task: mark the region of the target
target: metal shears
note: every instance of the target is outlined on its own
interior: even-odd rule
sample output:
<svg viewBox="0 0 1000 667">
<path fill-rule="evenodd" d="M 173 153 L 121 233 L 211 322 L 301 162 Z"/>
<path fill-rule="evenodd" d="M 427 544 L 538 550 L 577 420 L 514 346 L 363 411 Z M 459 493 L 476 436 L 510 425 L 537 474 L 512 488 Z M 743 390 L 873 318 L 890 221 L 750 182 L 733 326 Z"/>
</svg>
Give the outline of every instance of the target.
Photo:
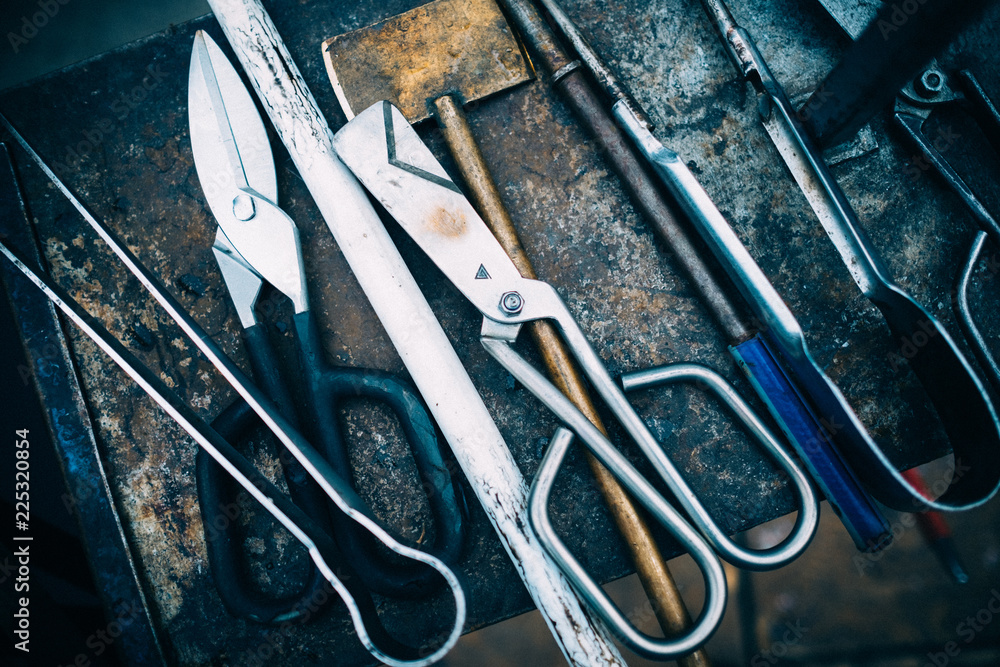
<svg viewBox="0 0 1000 667">
<path fill-rule="evenodd" d="M 817 499 L 804 473 L 772 436 L 758 439 L 788 475 L 802 503 L 794 529 L 780 545 L 761 551 L 748 550 L 733 542 L 714 521 L 627 400 L 555 289 L 545 282 L 523 278 L 478 214 L 401 114 L 389 102 L 379 103 L 362 112 L 337 133 L 333 143 L 341 159 L 442 271 L 484 316 L 481 343 L 496 360 L 548 407 L 691 554 L 705 577 L 706 601 L 698 621 L 684 638 L 655 639 L 633 628 L 546 528 L 547 488 L 536 479 L 532 492 L 532 523 L 543 543 L 581 594 L 618 635 L 637 652 L 650 657 L 668 658 L 691 651 L 707 639 L 719 622 L 726 603 L 725 573 L 712 547 L 731 563 L 753 570 L 769 570 L 789 562 L 806 547 L 814 531 L 818 515 Z M 591 384 L 616 416 L 682 506 L 694 529 L 583 414 L 512 346 L 523 324 L 538 319 L 552 320 Z M 568 447 L 568 433 L 561 432 L 551 441 L 544 466 L 553 475 Z M 701 380 L 704 376 L 692 372 L 685 379 Z"/>
<path fill-rule="evenodd" d="M 358 639 L 373 656 L 390 666 L 421 667 L 439 661 L 459 639 L 466 615 L 465 594 L 454 571 L 434 556 L 408 546 L 391 536 L 349 484 L 338 476 L 330 465 L 280 413 L 272 401 L 244 375 L 206 332 L 104 222 L 98 220 L 49 167 L 2 114 L 0 122 L 121 261 L 144 286 L 222 376 L 237 391 L 315 481 L 340 511 L 403 559 L 416 561 L 434 569 L 447 585 L 454 604 L 454 616 L 449 628 L 436 641 L 415 646 L 397 640 L 383 625 L 375 602 L 359 577 L 345 564 L 341 564 L 340 552 L 334 540 L 211 427 L 191 407 L 167 387 L 160 375 L 147 368 L 115 337 L 42 271 L 0 240 L 0 252 L 27 277 L 120 368 L 202 448 L 232 476 L 246 493 L 259 502 L 308 552 L 309 556 L 348 609 Z"/>
<path fill-rule="evenodd" d="M 212 249 L 243 327 L 243 338 L 256 380 L 291 423 L 300 425 L 343 480 L 352 480 L 352 468 L 338 416 L 342 403 L 359 397 L 386 405 L 396 416 L 413 453 L 435 522 L 434 540 L 422 548 L 448 563 L 456 562 L 462 546 L 464 526 L 462 497 L 444 462 L 434 424 L 415 390 L 389 373 L 377 370 L 331 366 L 326 362 L 316 320 L 310 308 L 300 240 L 294 221 L 276 204 L 278 192 L 273 156 L 263 122 L 248 92 L 231 64 L 211 38 L 200 31 L 195 38 L 190 71 L 189 104 L 191 139 L 195 165 L 211 210 L 219 225 Z M 372 538 L 333 506 L 329 511 L 320 491 L 297 462 L 283 452 L 280 458 L 292 498 L 335 539 L 344 559 L 370 590 L 384 595 L 412 597 L 426 593 L 441 581 L 430 568 L 385 559 Z M 256 592 L 241 572 L 237 543 L 228 530 L 206 531 L 213 574 L 223 601 L 236 615 L 263 622 L 282 622 L 306 609 L 303 604 L 325 580 L 313 569 L 302 592 L 285 599 L 269 599 Z M 297 380 L 301 396 L 297 405 L 283 380 L 264 324 L 258 321 L 254 308 L 265 281 L 287 296 L 294 308 L 292 324 L 302 377 Z M 207 526 L 217 507 L 226 503 L 227 474 L 204 453 L 198 460 L 199 494 Z M 232 443 L 256 424 L 255 414 L 238 401 L 213 424 Z"/>
</svg>

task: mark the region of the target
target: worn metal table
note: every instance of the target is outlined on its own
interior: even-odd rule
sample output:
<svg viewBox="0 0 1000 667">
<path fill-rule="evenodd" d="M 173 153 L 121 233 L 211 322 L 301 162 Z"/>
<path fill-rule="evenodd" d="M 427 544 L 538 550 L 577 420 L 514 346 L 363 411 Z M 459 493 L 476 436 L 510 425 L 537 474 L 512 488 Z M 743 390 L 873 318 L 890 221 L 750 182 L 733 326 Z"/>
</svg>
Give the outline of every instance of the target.
<svg viewBox="0 0 1000 667">
<path fill-rule="evenodd" d="M 913 375 L 887 362 L 894 345 L 877 313 L 860 295 L 760 127 L 748 88 L 740 82 L 696 0 L 669 2 L 567 0 L 566 7 L 620 71 L 659 126 L 658 136 L 685 158 L 800 319 L 813 352 L 849 396 L 863 420 L 901 468 L 942 455 L 942 437 Z M 236 318 L 210 251 L 215 229 L 195 173 L 187 130 L 187 69 L 194 30 L 204 29 L 226 45 L 215 19 L 206 16 L 0 95 L 0 107 L 97 215 L 109 222 L 227 352 L 245 365 Z M 646 223 L 636 214 L 600 155 L 542 78 L 478 105 L 469 115 L 540 276 L 558 287 L 614 374 L 672 361 L 699 361 L 722 370 L 749 397 L 750 390 L 731 364 L 722 339 Z M 273 664 L 361 664 L 370 658 L 353 636 L 346 612 L 336 600 L 309 622 L 283 634 L 229 617 L 217 596 L 208 570 L 194 478 L 195 445 L 76 330 L 68 333 L 110 483 L 167 658 L 181 665 L 252 664 L 266 654 Z M 15 151 L 33 220 L 54 277 L 206 418 L 213 418 L 234 396 L 51 186 Z M 878 118 L 874 124 L 878 150 L 835 167 L 835 173 L 900 283 L 958 334 L 949 305 L 955 279 L 974 234 L 972 222 L 936 177 L 906 168 L 915 151 Z M 636 395 L 635 404 L 721 524 L 735 533 L 791 511 L 793 499 L 772 465 L 697 392 L 681 388 Z M 329 356 L 339 362 L 406 373 L 284 152 L 275 146 L 282 205 L 299 225 L 314 303 Z M 391 231 L 485 400 L 529 480 L 556 422 L 478 346 L 478 314 L 398 229 Z M 746 0 L 732 8 L 754 36 L 792 97 L 806 93 L 822 78 L 847 43 L 815 3 L 789 0 Z M 417 539 L 428 513 L 410 459 L 396 438 L 383 436 L 385 416 L 360 407 L 351 410 L 357 485 L 379 515 L 409 540 Z M 265 4 L 334 128 L 343 123 L 318 48 L 323 40 L 421 4 L 412 0 L 368 2 L 274 0 Z M 560 532 L 590 570 L 605 581 L 631 570 L 581 457 L 575 455 L 557 487 L 553 509 Z M 482 511 L 474 506 L 461 569 L 470 603 L 469 630 L 525 611 L 530 602 Z M 287 589 L 305 558 L 286 533 L 266 524 L 252 527 L 246 546 L 261 586 L 272 591 Z M 947 156 L 965 165 L 978 192 L 997 210 L 996 163 L 960 118 L 946 118 L 940 127 L 958 138 Z M 960 39 L 963 56 L 995 98 L 1000 92 L 995 11 Z M 434 625 L 436 602 L 384 603 L 388 623 L 405 635 Z M 995 258 L 981 271 L 974 306 L 988 337 L 1000 333 L 999 313 L 989 306 L 997 291 Z M 278 467 L 273 451 L 257 438 L 253 457 L 274 478 Z M 425 126 L 420 131 L 450 168 L 438 130 Z M 289 310 L 276 296 L 264 304 L 279 322 Z"/>
</svg>

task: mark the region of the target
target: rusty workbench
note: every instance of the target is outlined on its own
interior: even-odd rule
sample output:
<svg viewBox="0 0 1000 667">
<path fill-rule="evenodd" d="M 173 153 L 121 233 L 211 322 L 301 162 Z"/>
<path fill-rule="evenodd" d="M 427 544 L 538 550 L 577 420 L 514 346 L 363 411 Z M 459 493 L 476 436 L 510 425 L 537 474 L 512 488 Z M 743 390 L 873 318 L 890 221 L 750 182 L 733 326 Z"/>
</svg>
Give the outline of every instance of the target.
<svg viewBox="0 0 1000 667">
<path fill-rule="evenodd" d="M 900 468 L 941 455 L 939 432 L 914 376 L 885 362 L 893 345 L 876 311 L 861 297 L 757 122 L 753 95 L 737 78 L 697 1 L 574 0 L 564 3 L 653 114 L 660 138 L 683 155 L 802 322 L 812 349 Z M 226 351 L 245 364 L 238 323 L 210 251 L 215 229 L 195 173 L 187 130 L 187 69 L 194 30 L 204 29 L 226 45 L 216 22 L 207 16 L 0 95 L 0 107 L 96 214 L 108 221 Z M 599 154 L 542 78 L 477 106 L 469 115 L 539 274 L 559 289 L 614 374 L 672 361 L 694 360 L 717 367 L 750 396 L 725 351 L 725 343 L 643 220 L 637 216 Z M 248 664 L 268 646 L 272 664 L 364 663 L 369 656 L 352 636 L 346 611 L 335 601 L 317 618 L 283 636 L 228 616 L 213 588 L 207 566 L 194 480 L 194 444 L 78 332 L 68 332 L 114 494 L 170 660 L 185 665 Z M 54 277 L 206 418 L 213 418 L 234 396 L 42 176 L 14 150 L 33 219 Z M 873 123 L 879 149 L 839 165 L 834 171 L 901 284 L 956 332 L 949 295 L 975 230 L 956 200 L 934 176 L 907 168 L 914 151 L 879 118 Z M 635 396 L 635 403 L 719 521 L 734 533 L 791 511 L 792 498 L 773 467 L 700 394 L 682 389 Z M 282 205 L 300 226 L 312 297 L 330 357 L 338 362 L 405 372 L 281 147 L 275 146 Z M 477 345 L 479 316 L 404 235 L 391 230 L 528 479 L 556 423 Z M 816 4 L 781 0 L 748 0 L 733 7 L 793 97 L 810 91 L 847 43 Z M 421 3 L 413 0 L 367 2 L 277 0 L 265 3 L 334 129 L 344 122 L 324 70 L 319 45 L 327 37 L 361 27 Z M 427 513 L 408 457 L 394 438 L 371 437 L 383 418 L 354 408 L 356 483 L 379 515 L 409 539 L 417 539 Z M 574 552 L 603 581 L 621 576 L 630 570 L 581 457 L 575 456 L 556 489 L 555 520 Z M 470 602 L 470 630 L 522 612 L 530 603 L 482 512 L 475 506 L 461 569 Z M 271 590 L 286 588 L 304 559 L 286 534 L 266 525 L 256 527 L 247 542 L 260 583 Z M 946 118 L 941 130 L 963 139 L 948 148 L 956 163 L 980 165 L 966 173 L 996 211 L 995 163 L 960 118 Z M 995 98 L 1000 93 L 995 12 L 963 36 L 963 56 Z M 998 313 L 987 305 L 997 289 L 994 261 L 981 271 L 974 306 L 987 335 L 1000 332 Z M 433 622 L 433 601 L 428 612 L 421 605 L 388 603 L 385 613 L 399 632 L 419 632 L 416 613 Z M 271 450 L 256 442 L 255 459 L 273 478 L 278 464 Z M 436 129 L 420 128 L 442 161 L 447 155 Z M 264 304 L 279 320 L 289 314 L 279 299 Z"/>
</svg>

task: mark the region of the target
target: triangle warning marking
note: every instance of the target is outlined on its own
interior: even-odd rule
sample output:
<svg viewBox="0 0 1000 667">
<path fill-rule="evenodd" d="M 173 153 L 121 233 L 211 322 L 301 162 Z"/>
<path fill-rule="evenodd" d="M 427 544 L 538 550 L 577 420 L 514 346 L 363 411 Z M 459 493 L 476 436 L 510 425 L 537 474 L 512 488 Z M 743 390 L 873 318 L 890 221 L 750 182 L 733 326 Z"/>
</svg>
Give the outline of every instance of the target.
<svg viewBox="0 0 1000 667">
<path fill-rule="evenodd" d="M 474 278 L 478 280 L 481 279 L 491 279 L 491 277 L 485 268 L 485 266 L 481 264 Z"/>
</svg>

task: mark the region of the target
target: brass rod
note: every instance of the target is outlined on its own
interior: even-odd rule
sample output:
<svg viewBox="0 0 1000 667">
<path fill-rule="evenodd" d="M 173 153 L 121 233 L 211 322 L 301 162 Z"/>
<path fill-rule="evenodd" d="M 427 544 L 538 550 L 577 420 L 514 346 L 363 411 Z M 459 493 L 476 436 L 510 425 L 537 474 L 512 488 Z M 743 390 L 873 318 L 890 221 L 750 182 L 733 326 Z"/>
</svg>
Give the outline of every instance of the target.
<svg viewBox="0 0 1000 667">
<path fill-rule="evenodd" d="M 690 624 L 690 617 L 671 574 L 643 516 L 616 479 L 590 452 L 586 451 L 586 458 L 602 495 L 628 547 L 641 582 L 661 627 L 666 636 L 681 634 Z M 471 195 L 472 202 L 524 278 L 536 279 L 537 275 L 518 237 L 516 229 L 469 125 L 459 102 L 450 94 L 432 101 L 433 110 L 454 159 Z M 566 347 L 550 322 L 539 320 L 529 323 L 529 330 L 541 353 L 552 381 L 594 425 L 607 434 L 581 376 Z M 707 667 L 709 663 L 703 648 L 678 660 L 685 667 Z"/>
</svg>

